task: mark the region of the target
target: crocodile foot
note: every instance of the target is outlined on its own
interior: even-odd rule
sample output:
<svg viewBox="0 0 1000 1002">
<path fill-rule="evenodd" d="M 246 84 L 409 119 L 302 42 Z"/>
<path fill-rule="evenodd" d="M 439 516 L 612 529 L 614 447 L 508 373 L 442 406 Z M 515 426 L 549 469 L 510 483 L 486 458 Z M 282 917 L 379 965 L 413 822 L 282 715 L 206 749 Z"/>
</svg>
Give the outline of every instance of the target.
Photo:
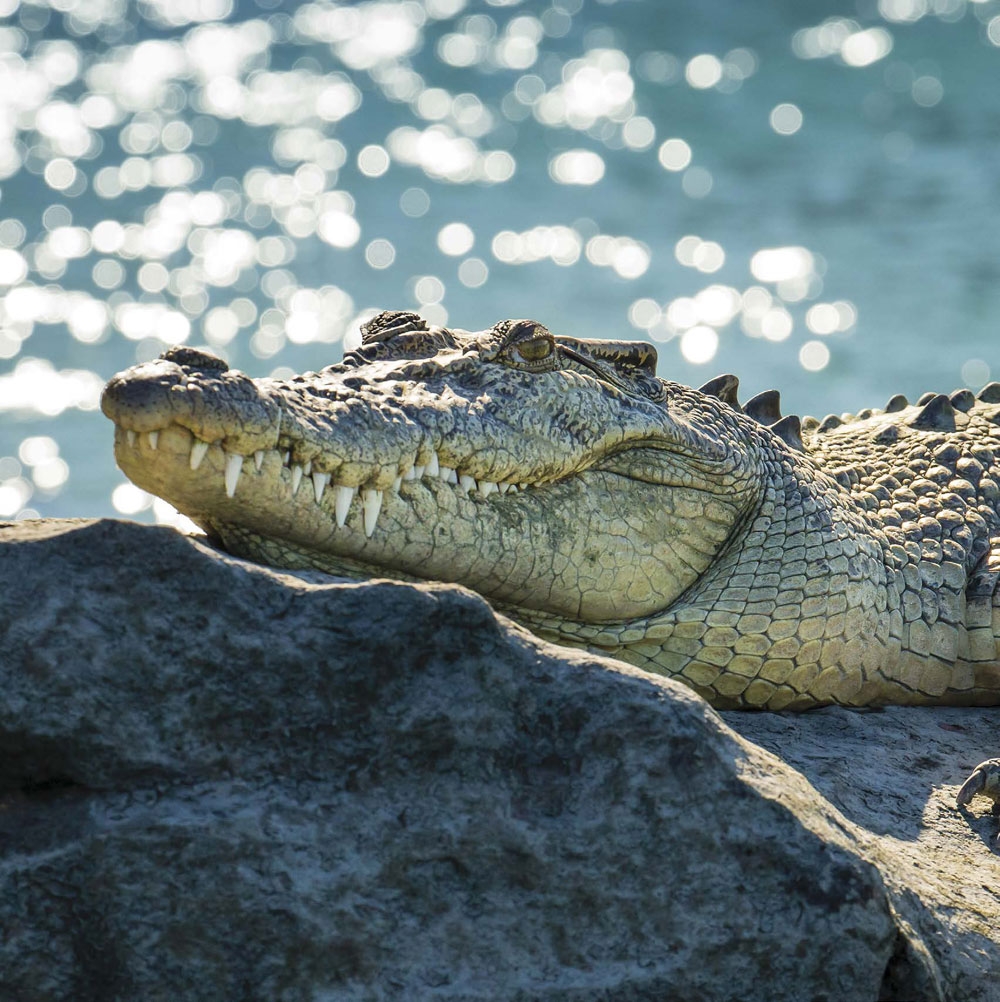
<svg viewBox="0 0 1000 1002">
<path fill-rule="evenodd" d="M 957 794 L 956 803 L 958 807 L 965 807 L 977 794 L 988 797 L 993 800 L 992 814 L 1000 818 L 1000 758 L 993 758 L 985 761 L 976 766 Z"/>
</svg>

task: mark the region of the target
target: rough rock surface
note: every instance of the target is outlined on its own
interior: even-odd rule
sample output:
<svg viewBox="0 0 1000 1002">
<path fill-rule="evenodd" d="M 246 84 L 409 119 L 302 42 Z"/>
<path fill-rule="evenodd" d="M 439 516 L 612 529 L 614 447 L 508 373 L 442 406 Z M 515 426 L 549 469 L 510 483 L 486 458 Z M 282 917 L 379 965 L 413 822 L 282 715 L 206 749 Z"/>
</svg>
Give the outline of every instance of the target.
<svg viewBox="0 0 1000 1002">
<path fill-rule="evenodd" d="M 0 527 L 0 998 L 23 1000 L 221 1000 L 446 999 L 451 1000 L 1000 999 L 999 858 L 989 850 L 996 825 L 979 808 L 964 818 L 948 805 L 969 767 L 996 751 L 996 710 L 907 710 L 860 714 L 826 710 L 796 717 L 730 715 L 726 722 L 684 688 L 608 660 L 540 643 L 458 586 L 339 582 L 321 575 L 285 574 L 236 560 L 171 531 L 109 521 L 38 521 Z M 732 725 L 785 760 L 733 733 Z"/>
</svg>

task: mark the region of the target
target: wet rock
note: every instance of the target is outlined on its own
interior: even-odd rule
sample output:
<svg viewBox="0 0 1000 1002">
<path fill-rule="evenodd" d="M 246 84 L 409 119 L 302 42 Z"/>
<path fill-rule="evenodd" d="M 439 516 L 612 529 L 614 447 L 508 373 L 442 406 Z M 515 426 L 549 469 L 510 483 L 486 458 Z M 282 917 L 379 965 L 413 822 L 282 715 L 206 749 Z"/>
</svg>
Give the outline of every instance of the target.
<svg viewBox="0 0 1000 1002">
<path fill-rule="evenodd" d="M 739 735 L 688 690 L 609 660 L 544 644 L 496 614 L 475 594 L 453 586 L 342 582 L 317 574 L 285 574 L 231 558 L 171 530 L 111 521 L 66 520 L 0 525 L 0 999 L 307 1000 L 350 999 L 554 1000 L 997 998 L 996 900 L 977 889 L 995 883 L 997 861 L 981 835 L 956 813 L 920 817 L 929 786 L 963 780 L 935 763 L 933 718 L 911 709 L 892 717 L 915 729 L 926 764 L 918 779 L 903 747 L 885 756 L 886 790 L 901 790 L 894 808 L 913 831 L 901 846 L 898 826 L 881 831 L 841 790 L 809 772 L 809 742 L 782 732 L 784 716 L 754 737 L 782 754 L 786 738 L 800 760 L 795 769 Z M 948 875 L 933 869 L 922 827 L 941 824 L 964 853 Z M 842 721 L 841 761 L 849 762 L 885 718 L 857 714 Z M 810 714 L 793 719 L 819 738 L 839 716 Z M 972 728 L 985 711 L 947 711 L 947 719 Z"/>
</svg>

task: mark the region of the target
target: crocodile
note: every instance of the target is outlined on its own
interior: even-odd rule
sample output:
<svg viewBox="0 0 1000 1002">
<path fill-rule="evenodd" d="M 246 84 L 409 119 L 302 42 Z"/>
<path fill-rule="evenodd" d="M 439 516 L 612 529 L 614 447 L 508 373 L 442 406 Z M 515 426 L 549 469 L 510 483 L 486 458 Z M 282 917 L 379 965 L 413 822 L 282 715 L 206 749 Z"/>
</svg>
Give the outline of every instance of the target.
<svg viewBox="0 0 1000 1002">
<path fill-rule="evenodd" d="M 652 344 L 558 336 L 534 320 L 506 320 L 478 333 L 430 325 L 414 313 L 385 311 L 363 325 L 361 345 L 337 364 L 290 378 L 252 379 L 206 351 L 179 345 L 110 379 L 101 406 L 114 423 L 118 466 L 140 487 L 164 498 L 234 554 L 279 567 L 462 583 L 542 638 L 597 651 L 686 683 L 718 708 L 800 709 L 827 704 L 1000 704 L 1000 384 L 907 400 L 896 395 L 882 408 L 817 419 L 781 415 L 778 391 L 765 391 L 740 405 L 737 378 L 723 375 L 696 389 L 659 378 Z"/>
</svg>

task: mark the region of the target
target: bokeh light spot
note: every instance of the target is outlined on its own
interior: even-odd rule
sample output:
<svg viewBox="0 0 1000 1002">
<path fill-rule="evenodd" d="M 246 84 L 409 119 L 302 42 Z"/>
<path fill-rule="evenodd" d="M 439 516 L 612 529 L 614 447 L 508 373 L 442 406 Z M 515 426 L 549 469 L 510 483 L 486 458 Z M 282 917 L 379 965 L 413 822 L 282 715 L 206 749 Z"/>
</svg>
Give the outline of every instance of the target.
<svg viewBox="0 0 1000 1002">
<path fill-rule="evenodd" d="M 47 184 L 52 188 L 59 191 L 65 191 L 73 186 L 77 178 L 77 169 L 70 160 L 63 157 L 56 157 L 47 164 L 44 171 L 44 177 Z"/>
<path fill-rule="evenodd" d="M 783 103 L 773 107 L 769 117 L 769 122 L 772 129 L 780 135 L 792 135 L 801 129 L 803 122 L 803 116 L 801 111 L 795 104 Z"/>
<path fill-rule="evenodd" d="M 605 163 L 600 155 L 592 151 L 580 149 L 565 151 L 551 159 L 549 165 L 549 175 L 559 184 L 592 185 L 601 180 L 605 172 Z"/>
<path fill-rule="evenodd" d="M 689 168 L 683 173 L 681 184 L 684 192 L 689 198 L 700 199 L 706 197 L 712 190 L 714 183 L 713 176 L 705 167 L 694 166 Z"/>
<path fill-rule="evenodd" d="M 660 164 L 666 169 L 672 171 L 682 171 L 691 164 L 692 150 L 688 143 L 678 138 L 672 138 L 667 140 L 659 147 L 658 156 Z"/>
<path fill-rule="evenodd" d="M 685 360 L 696 365 L 704 364 L 712 360 L 718 351 L 719 337 L 716 331 L 710 327 L 702 325 L 697 325 L 684 332 L 680 340 L 680 351 Z"/>
<path fill-rule="evenodd" d="M 975 390 L 979 389 L 991 380 L 991 367 L 984 359 L 972 358 L 963 363 L 961 370 L 961 378 L 964 385 Z"/>
<path fill-rule="evenodd" d="M 390 157 L 385 148 L 379 145 L 369 145 L 364 147 L 359 151 L 357 159 L 358 168 L 365 176 L 374 178 L 384 175 L 390 166 Z"/>
<path fill-rule="evenodd" d="M 914 102 L 923 107 L 932 107 L 938 104 L 942 100 L 944 93 L 943 85 L 937 77 L 929 75 L 924 75 L 915 79 L 912 85 L 912 95 Z"/>
<path fill-rule="evenodd" d="M 701 54 L 692 58 L 685 67 L 685 79 L 691 87 L 698 89 L 707 89 L 716 86 L 722 78 L 723 74 L 722 62 L 716 56 L 709 54 Z"/>
<path fill-rule="evenodd" d="M 365 258 L 370 267 L 379 270 L 386 269 L 392 265 L 396 256 L 395 248 L 389 240 L 382 238 L 377 238 L 369 243 L 365 250 Z"/>
<path fill-rule="evenodd" d="M 817 372 L 825 368 L 830 360 L 830 351 L 826 344 L 820 341 L 810 341 L 802 344 L 798 355 L 800 364 L 806 371 Z"/>
<path fill-rule="evenodd" d="M 468 225 L 460 222 L 448 224 L 440 229 L 437 236 L 437 245 L 442 253 L 452 256 L 461 256 L 467 254 L 474 247 L 475 237 L 473 231 Z"/>
<path fill-rule="evenodd" d="M 130 483 L 123 483 L 114 488 L 111 497 L 111 503 L 115 510 L 124 515 L 134 515 L 146 510 L 152 506 L 153 500 L 151 495 Z"/>
<path fill-rule="evenodd" d="M 434 276 L 422 276 L 415 280 L 413 286 L 413 295 L 417 302 L 424 306 L 441 302 L 445 294 L 445 287 L 442 281 Z"/>
<path fill-rule="evenodd" d="M 485 284 L 489 275 L 489 269 L 485 262 L 478 258 L 472 257 L 463 261 L 458 268 L 458 277 L 461 284 L 469 288 L 478 288 Z"/>
</svg>

